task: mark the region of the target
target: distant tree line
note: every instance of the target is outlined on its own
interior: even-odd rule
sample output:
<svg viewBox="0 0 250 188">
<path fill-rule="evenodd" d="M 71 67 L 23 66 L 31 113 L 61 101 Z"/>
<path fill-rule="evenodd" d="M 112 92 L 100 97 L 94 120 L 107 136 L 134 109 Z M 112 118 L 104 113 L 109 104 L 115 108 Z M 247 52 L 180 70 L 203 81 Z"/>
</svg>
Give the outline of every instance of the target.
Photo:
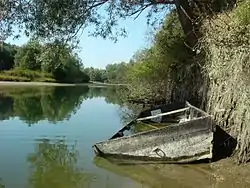
<svg viewBox="0 0 250 188">
<path fill-rule="evenodd" d="M 83 72 L 83 65 L 79 57 L 73 51 L 70 47 L 61 43 L 57 41 L 53 43 L 49 43 L 43 44 L 36 40 L 30 40 L 28 43 L 21 46 L 18 46 L 5 43 L 3 45 L 3 50 L 0 51 L 0 80 L 17 81 L 51 81 L 67 83 L 80 83 L 89 81 L 89 76 Z"/>
<path fill-rule="evenodd" d="M 125 75 L 128 68 L 128 64 L 124 62 L 112 64 L 108 64 L 104 69 L 89 67 L 84 68 L 82 61 L 75 52 L 68 46 L 58 42 L 43 44 L 36 40 L 30 40 L 28 43 L 21 46 L 18 46 L 6 43 L 3 44 L 3 50 L 0 51 L 0 80 L 7 81 L 41 81 L 69 83 L 79 83 L 93 81 L 99 82 L 114 83 L 126 83 Z"/>
<path fill-rule="evenodd" d="M 101 82 L 112 83 L 125 83 L 126 81 L 125 76 L 128 66 L 127 66 L 128 64 L 124 62 L 119 63 L 109 64 L 104 68 L 106 69 L 92 68 L 94 67 L 85 68 L 84 71 L 87 75 L 89 75 L 91 81 Z"/>
</svg>

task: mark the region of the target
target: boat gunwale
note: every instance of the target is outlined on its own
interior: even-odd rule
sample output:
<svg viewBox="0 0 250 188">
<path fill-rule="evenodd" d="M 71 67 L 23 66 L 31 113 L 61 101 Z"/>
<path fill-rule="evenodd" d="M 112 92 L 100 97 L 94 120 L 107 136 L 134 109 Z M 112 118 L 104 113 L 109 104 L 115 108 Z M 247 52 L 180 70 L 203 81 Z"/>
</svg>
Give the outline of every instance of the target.
<svg viewBox="0 0 250 188">
<path fill-rule="evenodd" d="M 152 130 L 148 130 L 137 133 L 134 134 L 121 137 L 119 137 L 111 139 L 98 142 L 93 145 L 93 146 L 97 147 L 97 145 L 113 140 L 111 141 L 117 141 L 125 139 L 127 139 L 139 136 L 150 133 L 154 132 L 168 128 L 168 126 L 164 126 L 166 127 L 162 127 L 157 129 Z M 187 124 L 188 124 L 195 121 L 207 118 L 211 118 L 212 121 L 212 116 L 208 114 L 207 116 L 203 116 L 196 118 L 192 119 L 188 121 L 183 122 L 174 124 L 175 125 L 181 126 Z M 212 126 L 211 132 L 215 132 L 213 125 Z M 117 134 L 119 132 L 118 130 Z"/>
<path fill-rule="evenodd" d="M 201 113 L 203 115 L 200 117 L 206 117 L 210 116 L 212 119 L 212 116 L 204 111 L 192 105 L 187 101 L 185 101 L 184 106 L 184 107 L 188 107 L 189 108 L 184 111 L 184 112 L 189 110 L 192 109 Z M 130 122 L 126 125 L 124 126 L 113 134 L 112 133 L 112 137 L 107 140 L 112 140 L 117 138 L 121 138 L 119 137 L 114 137 L 120 132 L 122 132 L 126 130 L 126 127 L 128 127 L 135 123 L 139 118 L 140 120 L 140 116 Z M 171 126 L 177 126 L 181 124 L 182 123 L 175 123 L 175 124 Z M 176 112 L 176 113 L 164 115 L 165 116 L 171 115 L 179 113 L 180 112 Z M 161 106 L 159 106 L 155 109 L 157 109 L 161 108 Z M 144 110 L 146 111 L 150 111 L 153 109 L 147 109 L 149 110 Z M 175 110 L 170 110 L 172 111 L 168 111 L 170 112 L 177 111 Z M 96 144 L 103 142 L 105 142 L 105 141 L 101 141 L 97 143 Z M 148 131 L 143 131 L 139 133 L 141 133 L 146 132 Z M 138 133 L 134 133 L 136 134 L 131 134 L 133 135 L 138 134 Z M 154 129 L 157 130 L 162 128 L 157 128 L 159 129 Z M 127 136 L 123 136 L 122 138 L 126 137 Z M 148 117 L 150 116 L 147 116 L 144 118 Z M 190 121 L 189 119 L 188 123 Z M 162 112 L 165 113 L 167 112 Z M 196 119 L 198 118 L 193 118 Z M 164 128 L 166 127 L 161 127 Z M 148 130 L 151 131 L 153 130 Z M 129 136 L 131 136 L 130 134 Z"/>
</svg>

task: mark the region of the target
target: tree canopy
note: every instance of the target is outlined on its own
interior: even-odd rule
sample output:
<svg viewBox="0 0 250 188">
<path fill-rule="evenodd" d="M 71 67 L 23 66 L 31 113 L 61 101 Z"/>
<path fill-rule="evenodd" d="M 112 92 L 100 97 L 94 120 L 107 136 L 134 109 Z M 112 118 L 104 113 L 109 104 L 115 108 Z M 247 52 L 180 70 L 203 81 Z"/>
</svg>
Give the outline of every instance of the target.
<svg viewBox="0 0 250 188">
<path fill-rule="evenodd" d="M 138 17 L 145 9 L 149 9 L 147 18 L 157 18 L 155 19 L 151 19 L 151 23 L 159 19 L 156 15 L 165 11 L 170 12 L 168 11 L 174 8 L 177 10 L 179 19 L 185 34 L 191 43 L 192 39 L 196 38 L 197 27 L 201 18 L 214 11 L 219 11 L 228 7 L 234 4 L 237 0 L 206 0 L 202 1 L 192 0 L 146 0 L 142 1 L 104 0 L 55 0 L 51 1 L 47 0 L 24 0 L 18 1 L 10 0 L 0 1 L 2 9 L 2 18 L 0 22 L 2 33 L 4 38 L 12 34 L 16 26 L 25 30 L 26 35 L 36 35 L 50 40 L 54 40 L 59 38 L 68 41 L 76 36 L 76 34 L 84 28 L 90 25 L 94 27 L 92 34 L 112 38 L 120 34 L 125 34 L 124 28 L 121 28 L 118 24 L 118 20 L 133 16 Z"/>
</svg>

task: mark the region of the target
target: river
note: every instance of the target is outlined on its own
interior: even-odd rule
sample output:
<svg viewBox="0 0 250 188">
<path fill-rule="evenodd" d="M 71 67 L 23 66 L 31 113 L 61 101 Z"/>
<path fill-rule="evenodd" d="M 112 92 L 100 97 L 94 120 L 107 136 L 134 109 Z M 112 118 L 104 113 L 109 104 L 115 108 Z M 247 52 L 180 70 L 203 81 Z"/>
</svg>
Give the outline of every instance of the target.
<svg viewBox="0 0 250 188">
<path fill-rule="evenodd" d="M 165 187 L 176 188 L 183 188 L 216 187 L 220 188 L 229 187 L 248 187 L 250 183 L 247 172 L 236 167 L 234 172 L 238 172 L 234 180 L 228 171 L 224 176 L 220 169 L 232 169 L 230 162 L 228 166 L 221 168 L 221 163 L 212 164 L 178 165 L 136 165 L 118 166 L 100 158 L 96 158 L 91 147 L 94 143 L 108 138 L 128 121 L 130 117 L 128 111 L 129 106 L 124 104 L 122 100 L 122 92 L 118 88 L 110 87 L 64 86 L 0 86 L 0 188 L 4 187 L 9 188 L 43 188 L 47 187 L 60 188 L 146 188 L 161 188 Z M 243 177 L 240 173 L 245 173 Z"/>
</svg>

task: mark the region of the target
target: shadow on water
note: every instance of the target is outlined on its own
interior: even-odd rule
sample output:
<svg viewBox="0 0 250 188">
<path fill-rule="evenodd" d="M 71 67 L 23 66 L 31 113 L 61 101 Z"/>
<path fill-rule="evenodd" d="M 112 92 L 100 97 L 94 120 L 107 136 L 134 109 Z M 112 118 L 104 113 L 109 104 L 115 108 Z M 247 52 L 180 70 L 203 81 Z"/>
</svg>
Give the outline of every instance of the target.
<svg viewBox="0 0 250 188">
<path fill-rule="evenodd" d="M 27 159 L 30 165 L 29 187 L 36 188 L 54 187 L 54 188 L 58 187 L 63 188 L 79 188 L 77 187 L 85 188 L 89 188 L 93 177 L 92 175 L 87 173 L 81 168 L 77 168 L 78 156 L 78 152 L 76 149 L 76 145 L 74 144 L 70 146 L 66 144 L 64 139 L 51 140 L 47 139 L 43 139 L 37 143 L 35 148 L 35 152 L 28 155 Z"/>
<path fill-rule="evenodd" d="M 59 121 L 68 120 L 72 114 L 76 113 L 79 108 L 84 100 L 99 97 L 103 97 L 107 103 L 117 104 L 122 105 L 123 102 L 120 95 L 118 95 L 119 89 L 114 87 L 99 87 L 77 86 L 30 86 L 23 87 L 15 86 L 0 86 L 0 120 L 7 120 L 13 117 L 17 117 L 29 125 L 35 124 L 42 120 L 47 120 L 50 122 L 55 123 Z"/>
</svg>

